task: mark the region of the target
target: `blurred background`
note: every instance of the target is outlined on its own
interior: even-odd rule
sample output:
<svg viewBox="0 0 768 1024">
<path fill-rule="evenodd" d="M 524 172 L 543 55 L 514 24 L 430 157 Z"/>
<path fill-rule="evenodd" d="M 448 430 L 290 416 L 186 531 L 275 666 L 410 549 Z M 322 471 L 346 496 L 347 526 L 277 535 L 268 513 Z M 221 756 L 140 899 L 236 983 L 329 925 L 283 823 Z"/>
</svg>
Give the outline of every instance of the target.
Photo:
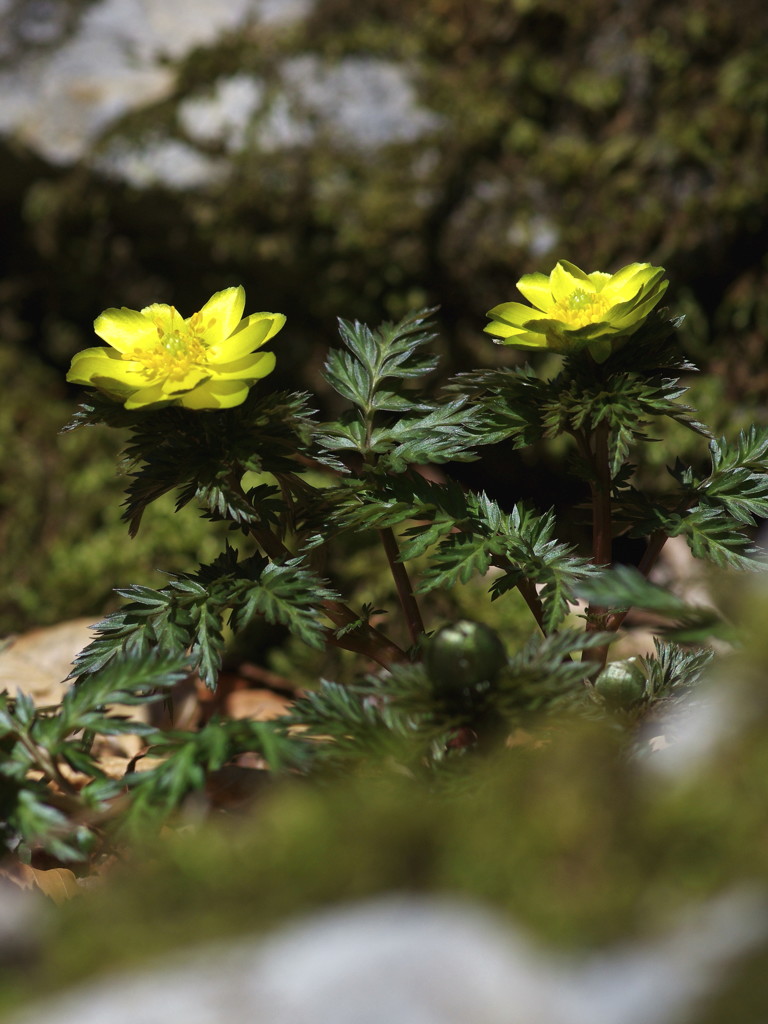
<svg viewBox="0 0 768 1024">
<path fill-rule="evenodd" d="M 243 283 L 249 311 L 266 310 L 288 314 L 270 386 L 313 390 L 322 413 L 335 411 L 318 373 L 338 315 L 376 323 L 425 305 L 437 305 L 445 372 L 517 363 L 521 354 L 494 346 L 482 332 L 487 308 L 515 297 L 515 282 L 523 272 L 548 271 L 563 256 L 590 272 L 644 260 L 668 268 L 670 313 L 687 315 L 681 338 L 688 357 L 711 375 L 694 383 L 694 400 L 718 431 L 765 419 L 768 373 L 765 351 L 768 322 L 768 7 L 760 0 L 539 0 L 38 0 L 0 0 L 0 366 L 5 392 L 0 408 L 0 635 L 103 610 L 113 587 L 140 581 L 162 586 L 156 568 L 189 569 L 217 545 L 193 511 L 172 518 L 172 503 L 159 503 L 138 540 L 129 544 L 120 518 L 121 482 L 114 465 L 121 438 L 95 429 L 59 436 L 78 398 L 63 380 L 73 353 L 95 342 L 91 322 L 105 307 L 170 302 L 189 316 L 217 289 Z M 464 471 L 464 479 L 508 501 L 531 496 L 546 507 L 571 486 L 543 463 L 515 460 L 501 447 Z M 697 441 L 671 438 L 680 454 Z"/>
</svg>

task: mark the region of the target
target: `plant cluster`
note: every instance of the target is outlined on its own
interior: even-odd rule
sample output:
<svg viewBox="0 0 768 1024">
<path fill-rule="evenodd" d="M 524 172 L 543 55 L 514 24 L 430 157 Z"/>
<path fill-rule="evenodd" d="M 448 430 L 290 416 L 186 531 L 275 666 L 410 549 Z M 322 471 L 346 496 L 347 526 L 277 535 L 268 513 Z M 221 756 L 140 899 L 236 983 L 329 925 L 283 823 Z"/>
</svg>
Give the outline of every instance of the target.
<svg viewBox="0 0 768 1024">
<path fill-rule="evenodd" d="M 682 398 L 681 375 L 694 369 L 677 351 L 676 320 L 654 307 L 664 290 L 659 269 L 635 264 L 613 276 L 584 273 L 563 261 L 549 297 L 527 315 L 518 303 L 505 343 L 554 348 L 563 355 L 559 370 L 547 378 L 531 368 L 474 370 L 439 383 L 429 309 L 377 328 L 340 320 L 340 345 L 328 354 L 323 378 L 345 404 L 340 417 L 325 423 L 315 418 L 308 395 L 246 388 L 237 404 L 228 388 L 216 407 L 221 361 L 210 372 L 206 347 L 226 346 L 267 316 L 280 327 L 280 314 L 260 314 L 242 321 L 241 288 L 218 293 L 207 306 L 229 303 L 229 331 L 211 338 L 158 330 L 161 360 L 185 360 L 184 373 L 151 380 L 152 396 L 137 387 L 141 373 L 156 374 L 158 360 L 137 368 L 132 333 L 147 312 L 109 311 L 111 325 L 121 324 L 120 355 L 88 357 L 95 367 L 107 362 L 130 387 L 121 392 L 95 370 L 86 382 L 93 385 L 68 427 L 102 424 L 127 430 L 130 474 L 123 517 L 134 535 L 148 506 L 166 494 L 175 494 L 177 509 L 195 502 L 206 519 L 229 526 L 230 538 L 217 558 L 157 589 L 139 585 L 121 589 L 124 605 L 97 624 L 95 638 L 76 660 L 71 688 L 59 709 L 36 708 L 25 697 L 2 697 L 0 783 L 5 848 L 28 858 L 39 848 L 61 860 L 83 860 L 123 831 L 167 818 L 216 771 L 245 753 L 258 756 L 270 777 L 389 765 L 436 785 L 484 752 L 500 749 L 511 732 L 566 714 L 600 718 L 629 734 L 653 705 L 695 685 L 712 655 L 706 644 L 714 634 L 737 640 L 731 625 L 710 608 L 692 606 L 647 579 L 668 537 L 683 536 L 694 554 L 726 570 L 751 571 L 761 566 L 748 532 L 768 511 L 768 430 L 753 428 L 733 441 L 713 438 Z M 213 718 L 194 731 L 160 729 L 114 710 L 164 699 L 192 672 L 215 689 L 229 636 L 240 634 L 263 620 L 317 650 L 341 649 L 358 657 L 352 682 L 323 678 L 294 702 L 289 714 L 268 723 Z M 519 502 L 508 508 L 451 480 L 449 465 L 476 459 L 481 448 L 504 441 L 517 447 L 564 442 L 570 471 L 588 484 L 592 544 L 584 552 L 559 539 L 556 515 Z M 486 578 L 491 602 L 519 594 L 532 614 L 529 640 L 511 652 L 483 622 L 434 623 L 431 598 L 478 577 Z M 399 613 L 354 605 L 322 568 L 325 549 L 351 543 L 362 534 L 378 536 L 389 567 Z M 636 474 L 655 423 L 666 416 L 709 442 L 708 469 L 672 464 L 669 486 L 655 494 L 639 487 Z M 653 655 L 607 665 L 611 646 L 631 607 L 643 607 L 671 620 Z M 109 779 L 92 754 L 95 736 L 140 733 L 157 762 L 152 769 Z M 638 566 L 614 566 L 614 540 L 621 535 L 645 540 Z M 187 397 L 202 390 L 206 408 Z"/>
</svg>

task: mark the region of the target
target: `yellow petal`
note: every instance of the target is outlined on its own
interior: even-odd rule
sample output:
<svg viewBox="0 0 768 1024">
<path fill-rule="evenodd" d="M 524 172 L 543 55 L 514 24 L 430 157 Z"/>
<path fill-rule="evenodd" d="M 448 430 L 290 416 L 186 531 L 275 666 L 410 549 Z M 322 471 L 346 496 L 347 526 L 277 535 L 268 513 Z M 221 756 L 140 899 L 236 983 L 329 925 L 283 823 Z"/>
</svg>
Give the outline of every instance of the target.
<svg viewBox="0 0 768 1024">
<path fill-rule="evenodd" d="M 566 300 L 578 289 L 588 292 L 597 290 L 588 275 L 579 268 L 565 260 L 560 260 L 550 274 L 550 284 L 553 296 L 556 302 L 560 302 Z"/>
<path fill-rule="evenodd" d="M 535 273 L 523 276 L 517 283 L 517 288 L 525 298 L 541 311 L 548 311 L 554 303 L 549 276 L 539 273 Z"/>
<path fill-rule="evenodd" d="M 489 333 L 497 337 L 506 338 L 518 334 L 526 333 L 522 329 L 499 321 L 492 321 L 483 328 L 484 332 Z"/>
<path fill-rule="evenodd" d="M 173 395 L 177 395 L 191 390 L 206 380 L 210 379 L 212 375 L 210 370 L 199 366 L 192 366 L 182 378 L 178 379 L 168 377 L 164 381 L 164 386 L 167 393 Z"/>
<path fill-rule="evenodd" d="M 496 320 L 500 320 L 506 323 L 522 327 L 530 321 L 548 316 L 546 312 L 515 302 L 506 302 L 493 307 L 486 315 Z"/>
<path fill-rule="evenodd" d="M 497 321 L 484 326 L 483 331 L 503 340 L 503 344 L 522 348 L 535 347 L 545 347 L 546 343 L 542 335 L 538 335 Z"/>
<path fill-rule="evenodd" d="M 610 313 L 611 322 L 619 329 L 634 323 L 639 324 L 660 300 L 665 292 L 669 282 L 665 280 L 661 285 L 654 289 L 645 296 L 640 296 L 633 302 L 623 303 L 613 307 Z"/>
<path fill-rule="evenodd" d="M 647 271 L 654 271 L 649 263 L 633 263 L 622 268 L 612 276 L 610 283 L 605 289 L 606 293 L 628 299 L 638 290 L 650 275 Z"/>
<path fill-rule="evenodd" d="M 215 409 L 230 408 L 241 404 L 247 396 L 249 389 L 248 385 L 238 381 L 220 381 L 210 380 L 184 395 L 177 401 L 181 406 L 191 409 Z"/>
<path fill-rule="evenodd" d="M 593 286 L 596 292 L 601 292 L 612 280 L 612 275 L 599 271 L 588 273 L 587 277 Z"/>
<path fill-rule="evenodd" d="M 136 387 L 146 384 L 147 379 L 140 363 L 122 359 L 118 353 L 110 349 L 102 348 L 89 348 L 78 353 L 73 357 L 67 380 L 73 383 L 88 385 L 94 384 L 94 378 L 111 379 L 126 385 Z"/>
<path fill-rule="evenodd" d="M 153 341 L 157 341 L 160 333 L 172 333 L 179 330 L 183 323 L 183 319 L 176 308 L 170 305 L 159 303 L 154 303 L 141 309 L 141 314 L 151 323 L 154 331 Z"/>
<path fill-rule="evenodd" d="M 138 390 L 129 396 L 124 403 L 126 409 L 135 409 L 150 405 L 169 401 L 173 398 L 167 394 L 163 382 L 159 382 L 147 387 Z"/>
<path fill-rule="evenodd" d="M 229 337 L 236 329 L 241 320 L 245 304 L 245 294 L 243 286 L 233 286 L 216 293 L 208 300 L 201 310 L 187 321 L 188 325 L 198 334 L 202 336 L 208 346 L 212 346 Z"/>
<path fill-rule="evenodd" d="M 230 380 L 253 381 L 261 378 L 271 373 L 275 366 L 277 360 L 273 352 L 258 352 L 230 362 L 213 365 L 209 364 L 209 376 L 214 380 Z"/>
<path fill-rule="evenodd" d="M 157 333 L 153 324 L 141 312 L 123 307 L 119 309 L 113 308 L 105 310 L 94 322 L 95 333 L 119 352 L 126 353 L 132 350 L 135 346 L 141 347 L 157 339 Z"/>
<path fill-rule="evenodd" d="M 284 315 L 273 313 L 262 312 L 252 314 L 243 320 L 231 336 L 210 347 L 207 354 L 210 362 L 230 361 L 237 359 L 252 352 L 267 342 L 282 328 L 286 319 Z"/>
</svg>

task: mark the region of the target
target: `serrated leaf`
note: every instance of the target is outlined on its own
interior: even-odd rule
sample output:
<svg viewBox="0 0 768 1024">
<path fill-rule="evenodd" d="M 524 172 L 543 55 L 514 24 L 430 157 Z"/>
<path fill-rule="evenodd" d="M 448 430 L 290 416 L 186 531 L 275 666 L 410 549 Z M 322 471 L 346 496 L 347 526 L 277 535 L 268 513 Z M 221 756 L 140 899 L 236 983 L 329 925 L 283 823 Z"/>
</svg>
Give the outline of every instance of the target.
<svg viewBox="0 0 768 1024">
<path fill-rule="evenodd" d="M 588 602 L 605 607 L 616 609 L 641 608 L 662 615 L 674 617 L 685 615 L 691 608 L 686 602 L 669 591 L 651 582 L 633 567 L 625 565 L 617 565 L 608 570 L 602 570 L 594 576 L 579 582 L 575 588 L 576 594 Z"/>
</svg>

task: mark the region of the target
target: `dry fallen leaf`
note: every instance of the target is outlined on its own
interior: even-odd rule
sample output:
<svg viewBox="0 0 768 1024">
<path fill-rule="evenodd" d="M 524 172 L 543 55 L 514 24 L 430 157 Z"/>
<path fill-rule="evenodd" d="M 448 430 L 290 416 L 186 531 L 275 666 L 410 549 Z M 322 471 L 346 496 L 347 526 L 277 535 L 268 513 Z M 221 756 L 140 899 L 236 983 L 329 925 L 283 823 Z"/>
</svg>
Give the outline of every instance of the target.
<svg viewBox="0 0 768 1024">
<path fill-rule="evenodd" d="M 226 712 L 229 717 L 237 719 L 248 719 L 258 721 L 267 721 L 286 714 L 291 704 L 291 700 L 280 696 L 269 690 L 261 689 L 239 689 L 231 692 L 226 698 Z"/>
<path fill-rule="evenodd" d="M 38 869 L 18 861 L 8 861 L 0 866 L 0 876 L 4 877 L 22 889 L 38 889 L 58 905 L 80 893 L 80 887 L 76 877 L 71 870 L 64 868 Z"/>
<path fill-rule="evenodd" d="M 37 705 L 57 705 L 70 685 L 64 682 L 71 669 L 73 659 L 90 641 L 92 634 L 92 623 L 90 619 L 80 618 L 49 627 L 37 629 L 10 639 L 0 652 L 0 690 L 7 689 L 12 696 L 20 690 L 30 696 Z"/>
</svg>

